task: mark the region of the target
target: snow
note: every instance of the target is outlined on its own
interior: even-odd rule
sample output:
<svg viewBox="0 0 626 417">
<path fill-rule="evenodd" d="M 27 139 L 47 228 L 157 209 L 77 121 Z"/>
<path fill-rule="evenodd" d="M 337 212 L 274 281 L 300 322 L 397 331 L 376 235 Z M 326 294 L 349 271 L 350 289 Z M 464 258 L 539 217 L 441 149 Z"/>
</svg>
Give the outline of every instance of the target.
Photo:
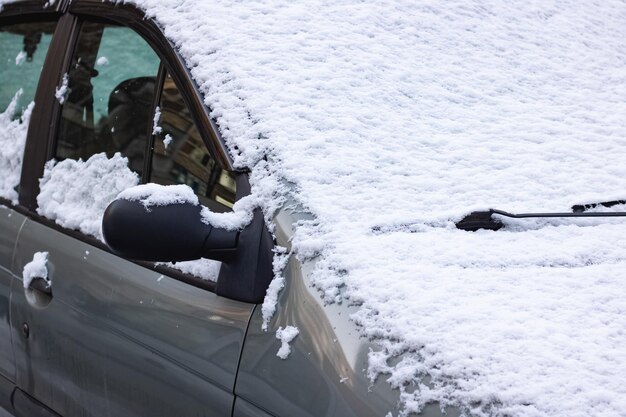
<svg viewBox="0 0 626 417">
<path fill-rule="evenodd" d="M 16 57 L 15 60 L 15 64 L 18 66 L 24 63 L 27 57 L 27 53 L 23 51 L 20 51 Z"/>
<path fill-rule="evenodd" d="M 48 272 L 47 265 L 49 252 L 36 252 L 33 257 L 32 261 L 28 263 L 24 266 L 23 273 L 23 285 L 25 289 L 28 289 L 33 279 L 38 278 L 45 279 L 49 286 L 52 283 L 48 276 Z"/>
<path fill-rule="evenodd" d="M 7 108 L 3 113 L 0 113 L 0 197 L 10 200 L 14 204 L 18 204 L 18 195 L 15 189 L 19 185 L 25 145 L 29 122 L 34 106 L 34 102 L 30 103 L 20 118 L 13 120 L 14 116 L 18 110 L 17 106 L 22 93 L 21 88 L 16 94 Z"/>
<path fill-rule="evenodd" d="M 138 201 L 142 203 L 146 209 L 156 206 L 164 206 L 174 204 L 181 204 L 188 203 L 194 205 L 198 205 L 199 201 L 192 189 L 186 185 L 171 185 L 167 186 L 151 183 L 136 186 L 123 190 L 118 196 L 119 199 L 123 199 L 131 201 Z"/>
<path fill-rule="evenodd" d="M 287 326 L 284 328 L 280 327 L 276 332 L 276 338 L 281 341 L 281 346 L 277 352 L 276 356 L 283 360 L 287 359 L 291 352 L 291 348 L 289 344 L 292 342 L 299 333 L 298 328 L 293 326 Z"/>
<path fill-rule="evenodd" d="M 274 251 L 275 255 L 273 259 L 273 273 L 274 277 L 267 290 L 266 295 L 262 304 L 262 316 L 263 320 L 262 325 L 262 330 L 267 331 L 269 322 L 275 312 L 277 307 L 278 297 L 285 284 L 285 278 L 283 275 L 283 271 L 289 260 L 289 254 L 286 248 L 275 246 Z"/>
<path fill-rule="evenodd" d="M 217 280 L 221 266 L 221 262 L 203 258 L 198 260 L 170 263 L 157 263 L 157 265 L 163 265 L 208 281 L 217 282 Z"/>
<path fill-rule="evenodd" d="M 158 105 L 155 109 L 155 113 L 153 119 L 153 130 L 151 134 L 156 135 L 162 132 L 162 127 L 159 125 L 161 116 L 161 111 L 159 106 Z"/>
<path fill-rule="evenodd" d="M 214 227 L 223 228 L 227 230 L 239 230 L 245 227 L 252 221 L 253 211 L 258 205 L 257 199 L 253 196 L 247 196 L 242 198 L 235 203 L 231 212 L 218 213 L 210 211 L 207 207 L 203 207 L 201 212 L 202 220 L 206 223 L 211 225 Z"/>
<path fill-rule="evenodd" d="M 171 143 L 173 139 L 170 134 L 166 134 L 164 140 L 163 138 L 163 142 L 165 149 L 167 149 Z"/>
<path fill-rule="evenodd" d="M 52 160 L 46 163 L 44 174 L 40 181 L 40 192 L 37 198 L 38 207 L 37 213 L 54 221 L 61 226 L 71 229 L 75 229 L 102 240 L 101 229 L 102 217 L 106 208 L 118 195 L 122 191 L 138 184 L 139 177 L 128 168 L 128 160 L 117 153 L 110 159 L 103 153 L 92 155 L 87 161 L 67 159 L 60 162 Z"/>
<path fill-rule="evenodd" d="M 63 76 L 61 85 L 57 87 L 55 92 L 55 96 L 58 102 L 62 105 L 64 104 L 66 97 L 69 92 L 68 87 L 68 75 L 67 73 L 63 75 Z"/>
</svg>

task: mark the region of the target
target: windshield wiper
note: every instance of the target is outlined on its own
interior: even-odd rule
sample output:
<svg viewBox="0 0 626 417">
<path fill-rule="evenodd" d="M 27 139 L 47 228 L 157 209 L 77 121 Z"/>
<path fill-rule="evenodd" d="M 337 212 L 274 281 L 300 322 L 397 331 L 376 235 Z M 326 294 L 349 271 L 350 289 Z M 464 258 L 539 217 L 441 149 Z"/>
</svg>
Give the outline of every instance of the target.
<svg viewBox="0 0 626 417">
<path fill-rule="evenodd" d="M 585 211 L 599 206 L 610 207 L 621 204 L 626 204 L 626 200 L 617 200 L 615 201 L 572 206 L 573 212 L 553 213 L 523 213 L 517 214 L 495 209 L 491 209 L 487 211 L 477 211 L 471 213 L 456 223 L 456 228 L 467 231 L 476 231 L 480 229 L 493 230 L 498 230 L 505 225 L 491 215 L 495 214 L 511 218 L 567 218 L 612 217 L 626 217 L 626 212 L 587 212 Z"/>
</svg>

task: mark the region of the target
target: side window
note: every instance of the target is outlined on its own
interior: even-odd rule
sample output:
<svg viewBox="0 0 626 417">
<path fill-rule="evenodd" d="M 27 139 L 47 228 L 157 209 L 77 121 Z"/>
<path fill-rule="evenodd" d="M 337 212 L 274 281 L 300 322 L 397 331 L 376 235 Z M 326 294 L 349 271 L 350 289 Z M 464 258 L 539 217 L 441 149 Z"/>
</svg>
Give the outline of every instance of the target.
<svg viewBox="0 0 626 417">
<path fill-rule="evenodd" d="M 202 204 L 217 212 L 223 212 L 231 209 L 235 200 L 235 180 L 233 174 L 220 168 L 209 152 L 194 122 L 181 94 L 170 75 L 168 73 L 165 78 L 159 106 L 155 120 L 155 138 L 151 168 L 150 182 L 163 185 L 180 184 L 185 184 L 193 189 Z"/>
<path fill-rule="evenodd" d="M 186 184 L 193 189 L 201 203 L 213 211 L 224 212 L 232 209 L 236 192 L 234 175 L 222 169 L 208 149 L 190 111 L 172 77 L 165 72 L 158 56 L 144 39 L 129 28 L 101 22 L 82 22 L 69 70 L 57 88 L 56 97 L 62 107 L 53 158 L 46 165 L 40 184 L 37 212 L 62 226 L 101 239 L 102 216 L 107 206 L 125 189 L 137 185 L 143 180 L 164 185 Z M 219 262 L 203 260 L 161 265 L 207 280 L 216 280 L 219 269 Z"/>
<path fill-rule="evenodd" d="M 18 193 L 23 157 L 31 111 L 34 105 L 34 99 L 40 75 L 56 24 L 52 22 L 33 22 L 0 26 L 0 197 L 9 200 L 14 204 L 18 203 Z"/>
<path fill-rule="evenodd" d="M 88 159 L 95 154 L 104 153 L 109 157 L 118 152 L 128 159 L 130 169 L 141 176 L 144 164 L 145 153 L 151 133 L 151 118 L 156 89 L 155 85 L 160 63 L 158 56 L 140 36 L 128 28 L 110 24 L 85 22 L 82 26 L 70 69 L 57 93 L 57 97 L 63 105 L 55 159 Z"/>
<path fill-rule="evenodd" d="M 12 118 L 17 119 L 34 99 L 39 78 L 56 23 L 52 22 L 39 22 L 35 23 L 26 23 L 4 26 L 0 26 L 0 113 L 4 113 L 21 89 L 22 93 L 16 100 L 15 110 Z"/>
</svg>

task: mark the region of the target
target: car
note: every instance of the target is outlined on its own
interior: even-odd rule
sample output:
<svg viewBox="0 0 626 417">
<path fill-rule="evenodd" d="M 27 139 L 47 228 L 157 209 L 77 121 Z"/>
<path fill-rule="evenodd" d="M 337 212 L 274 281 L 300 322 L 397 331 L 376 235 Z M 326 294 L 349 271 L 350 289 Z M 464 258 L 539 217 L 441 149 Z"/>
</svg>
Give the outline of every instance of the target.
<svg viewBox="0 0 626 417">
<path fill-rule="evenodd" d="M 157 24 L 136 6 L 91 0 L 49 1 L 20 0 L 3 4 L 0 14 L 0 101 L 4 138 L 3 172 L 14 172 L 3 182 L 0 216 L 0 407 L 15 416 L 113 416 L 354 417 L 381 416 L 398 409 L 398 393 L 382 380 L 373 384 L 364 371 L 371 344 L 347 317 L 354 307 L 328 304 L 306 279 L 306 266 L 292 256 L 284 266 L 284 291 L 272 290 L 278 304 L 274 318 L 264 317 L 263 301 L 274 275 L 273 256 L 290 250 L 294 223 L 308 219 L 304 211 L 283 209 L 273 218 L 272 233 L 258 208 L 243 228 L 212 227 L 201 221 L 200 204 L 215 213 L 227 213 L 251 191 L 247 172 L 235 169 L 223 140 L 181 56 Z M 119 199 L 108 206 L 120 190 L 140 184 L 183 185 L 192 190 L 190 203 L 153 207 L 148 213 L 138 201 Z M 187 262 L 202 256 L 223 262 L 218 277 L 215 262 Z M 296 340 L 286 324 L 295 322 L 302 323 Z M 441 415 L 438 405 L 426 407 L 423 416 Z M 276 339 L 276 330 L 283 331 L 283 341 Z"/>
<path fill-rule="evenodd" d="M 618 416 L 626 411 L 626 332 L 624 326 L 626 265 L 624 96 L 623 2 L 519 4 L 492 2 L 233 1 L 229 0 L 0 0 L 0 416 L 140 416 L 323 417 L 496 416 L 525 417 Z"/>
</svg>

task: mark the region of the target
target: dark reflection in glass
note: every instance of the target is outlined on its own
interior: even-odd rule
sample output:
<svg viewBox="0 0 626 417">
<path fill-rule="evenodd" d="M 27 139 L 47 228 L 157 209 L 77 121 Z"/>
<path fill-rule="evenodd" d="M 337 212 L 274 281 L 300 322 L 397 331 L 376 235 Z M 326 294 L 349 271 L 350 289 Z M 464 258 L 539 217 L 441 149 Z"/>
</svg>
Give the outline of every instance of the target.
<svg viewBox="0 0 626 417">
<path fill-rule="evenodd" d="M 117 151 L 129 159 L 129 168 L 141 175 L 144 162 L 146 145 L 151 133 L 151 117 L 155 91 L 155 82 L 160 62 L 158 57 L 146 42 L 130 29 L 109 24 L 86 22 L 82 26 L 68 76 L 67 91 L 64 98 L 62 114 L 57 143 L 56 159 L 87 159 L 97 153 L 105 152 L 110 158 Z"/>
<path fill-rule="evenodd" d="M 23 95 L 18 95 L 15 112 L 9 117 L 18 119 L 24 110 L 35 98 L 35 94 L 43 64 L 56 26 L 56 22 L 34 22 L 16 24 L 4 26 L 0 26 L 0 113 L 4 113 L 20 89 Z"/>
<path fill-rule="evenodd" d="M 160 109 L 161 115 L 159 123 L 161 130 L 155 139 L 150 182 L 166 185 L 185 184 L 191 187 L 199 198 L 201 203 L 214 211 L 221 212 L 230 210 L 234 204 L 236 188 L 234 175 L 222 169 L 211 156 L 200 135 L 184 102 L 182 97 L 173 80 L 168 74 L 165 80 L 161 98 Z"/>
</svg>

